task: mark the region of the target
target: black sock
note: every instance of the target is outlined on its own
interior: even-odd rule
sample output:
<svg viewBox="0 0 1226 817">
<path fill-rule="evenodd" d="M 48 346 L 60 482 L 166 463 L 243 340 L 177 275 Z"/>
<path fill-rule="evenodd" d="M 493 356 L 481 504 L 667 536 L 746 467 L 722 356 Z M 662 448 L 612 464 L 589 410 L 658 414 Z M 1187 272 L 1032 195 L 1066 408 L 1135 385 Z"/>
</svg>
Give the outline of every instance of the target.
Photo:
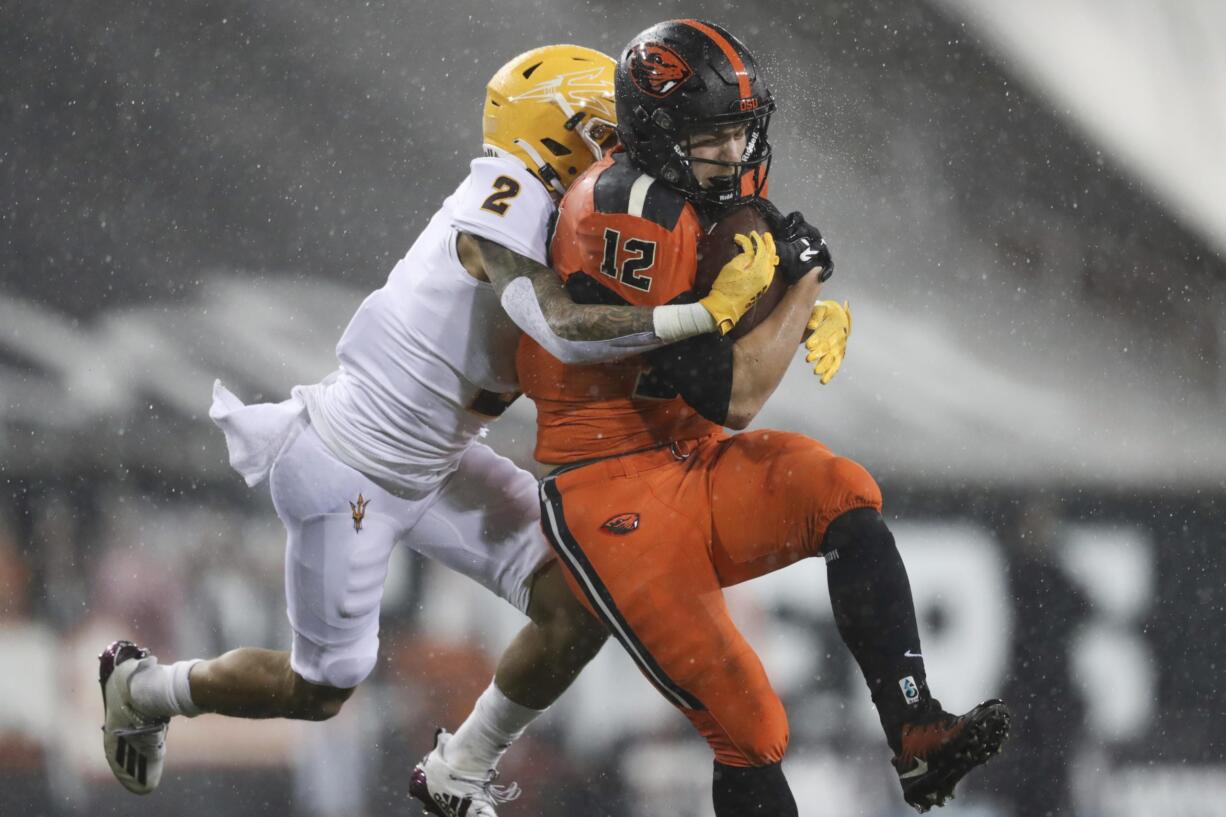
<svg viewBox="0 0 1226 817">
<path fill-rule="evenodd" d="M 891 748 L 899 752 L 900 727 L 912 714 L 929 708 L 931 700 L 921 653 L 914 605 L 907 575 L 893 537 L 880 514 L 872 509 L 856 509 L 839 516 L 829 525 L 823 544 L 832 606 L 837 627 L 865 677 Z"/>
<path fill-rule="evenodd" d="M 798 817 L 797 805 L 779 763 L 758 767 L 735 767 L 722 764 L 717 761 L 714 765 L 713 786 L 713 800 L 716 817 Z"/>
</svg>

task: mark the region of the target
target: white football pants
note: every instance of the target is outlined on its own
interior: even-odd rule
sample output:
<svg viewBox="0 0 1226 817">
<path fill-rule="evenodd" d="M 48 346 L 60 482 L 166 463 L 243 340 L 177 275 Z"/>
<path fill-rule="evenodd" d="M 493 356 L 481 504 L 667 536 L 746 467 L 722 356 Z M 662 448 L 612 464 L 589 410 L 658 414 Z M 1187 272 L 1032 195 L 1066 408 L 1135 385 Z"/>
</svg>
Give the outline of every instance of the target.
<svg viewBox="0 0 1226 817">
<path fill-rule="evenodd" d="M 309 424 L 279 455 L 269 475 L 273 504 L 288 533 L 285 568 L 288 616 L 294 632 L 291 660 L 292 669 L 309 682 L 340 688 L 355 687 L 372 672 L 377 657 L 380 604 L 392 549 L 401 543 L 473 579 L 526 613 L 532 577 L 553 555 L 540 529 L 536 478 L 478 442 L 470 446 L 454 473 L 421 499 L 409 500 L 388 492 L 361 473 L 335 459 Z M 359 523 L 354 510 L 360 495 L 365 504 Z"/>
</svg>

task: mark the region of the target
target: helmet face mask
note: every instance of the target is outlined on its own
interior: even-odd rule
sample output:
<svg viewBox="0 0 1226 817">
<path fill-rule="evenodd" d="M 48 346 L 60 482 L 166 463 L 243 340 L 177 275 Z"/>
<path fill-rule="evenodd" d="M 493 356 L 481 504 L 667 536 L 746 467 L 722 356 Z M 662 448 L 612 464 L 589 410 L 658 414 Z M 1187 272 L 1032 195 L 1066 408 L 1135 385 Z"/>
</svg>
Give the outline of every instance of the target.
<svg viewBox="0 0 1226 817">
<path fill-rule="evenodd" d="M 775 104 L 753 58 L 744 45 L 715 24 L 689 19 L 663 22 L 637 35 L 622 53 L 617 70 L 618 135 L 633 161 L 643 170 L 680 190 L 695 203 L 724 206 L 755 198 L 763 192 L 772 154 L 766 132 Z M 738 158 L 693 155 L 690 144 L 692 135 L 718 133 L 741 125 L 746 129 L 745 147 Z M 711 173 L 710 165 L 731 168 L 731 174 Z"/>
<path fill-rule="evenodd" d="M 592 153 L 596 162 L 618 143 L 615 119 L 611 121 L 592 115 L 575 127 L 577 132 L 584 143 Z"/>
<path fill-rule="evenodd" d="M 683 179 L 683 186 L 698 191 L 695 198 L 704 203 L 724 206 L 757 197 L 763 192 L 770 165 L 771 147 L 766 137 L 770 117 L 769 113 L 717 127 L 699 123 L 682 136 L 677 151 L 684 159 L 689 169 L 689 179 Z M 736 159 L 722 159 L 712 155 L 695 154 L 695 141 L 719 146 L 733 139 L 743 140 Z M 719 173 L 718 169 L 728 168 L 732 173 Z"/>
</svg>

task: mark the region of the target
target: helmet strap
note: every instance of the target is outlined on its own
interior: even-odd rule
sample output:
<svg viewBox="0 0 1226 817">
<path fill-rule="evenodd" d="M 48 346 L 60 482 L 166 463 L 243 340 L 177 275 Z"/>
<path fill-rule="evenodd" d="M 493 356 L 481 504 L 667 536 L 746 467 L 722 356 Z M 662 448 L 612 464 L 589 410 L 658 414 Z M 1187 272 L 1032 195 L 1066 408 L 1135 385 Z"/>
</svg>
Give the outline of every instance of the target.
<svg viewBox="0 0 1226 817">
<path fill-rule="evenodd" d="M 534 171 L 546 186 L 551 188 L 560 196 L 565 194 L 566 188 L 557 172 L 546 162 L 538 151 L 528 141 L 517 139 L 512 142 L 526 152 L 537 166 L 528 168 Z"/>
</svg>

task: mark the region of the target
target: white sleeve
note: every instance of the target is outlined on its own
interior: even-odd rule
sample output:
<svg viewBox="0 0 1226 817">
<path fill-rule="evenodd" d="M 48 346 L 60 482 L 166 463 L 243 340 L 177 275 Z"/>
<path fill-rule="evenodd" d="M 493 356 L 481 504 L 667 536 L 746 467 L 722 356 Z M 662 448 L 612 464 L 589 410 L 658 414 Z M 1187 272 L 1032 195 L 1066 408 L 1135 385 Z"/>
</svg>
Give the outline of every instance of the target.
<svg viewBox="0 0 1226 817">
<path fill-rule="evenodd" d="M 509 159 L 488 157 L 472 160 L 470 174 L 451 199 L 452 227 L 457 230 L 487 239 L 521 255 L 546 265 L 546 248 L 548 224 L 556 208 L 552 198 L 542 183 L 529 173 L 519 162 Z"/>
</svg>

